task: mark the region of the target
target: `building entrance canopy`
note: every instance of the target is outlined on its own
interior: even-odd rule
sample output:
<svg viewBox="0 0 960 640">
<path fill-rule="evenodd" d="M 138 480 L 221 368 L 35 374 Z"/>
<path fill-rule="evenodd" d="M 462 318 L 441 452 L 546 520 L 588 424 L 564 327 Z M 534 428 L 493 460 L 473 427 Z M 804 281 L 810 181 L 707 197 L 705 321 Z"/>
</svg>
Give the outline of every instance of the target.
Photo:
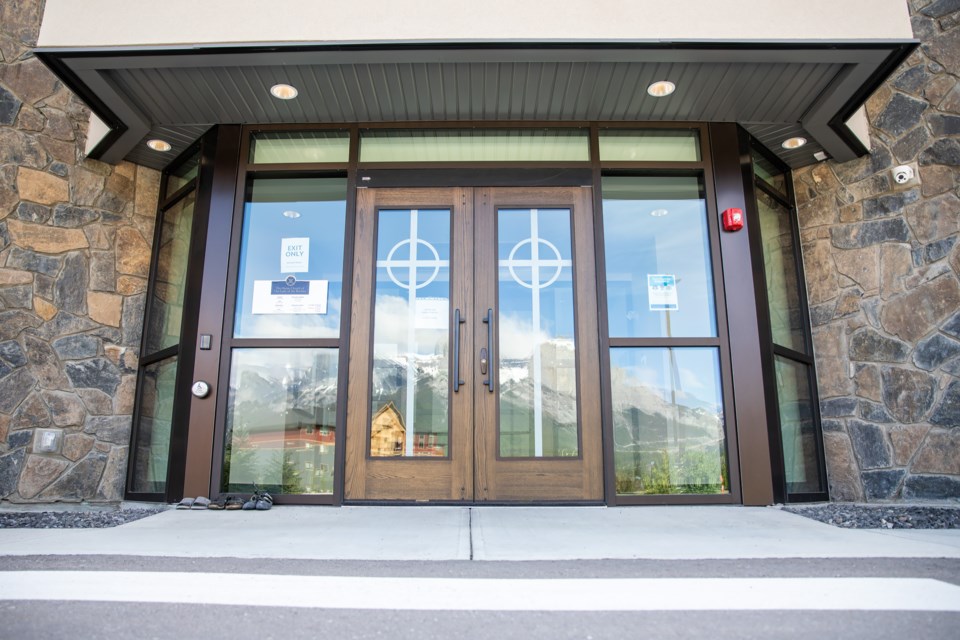
<svg viewBox="0 0 960 640">
<path fill-rule="evenodd" d="M 617 21 L 630 19 L 636 10 L 611 0 L 602 1 L 574 40 L 568 26 L 537 34 L 537 24 L 514 31 L 492 28 L 490 16 L 481 16 L 471 38 L 460 38 L 454 25 L 444 39 L 441 15 L 431 17 L 441 24 L 414 27 L 404 20 L 397 23 L 394 39 L 385 39 L 373 22 L 365 39 L 360 15 L 352 26 L 338 2 L 325 9 L 325 25 L 340 18 L 347 33 L 341 39 L 317 26 L 318 39 L 282 44 L 225 40 L 177 45 L 127 44 L 122 33 L 94 37 L 72 33 L 66 23 L 83 22 L 70 3 L 48 2 L 37 55 L 86 101 L 103 123 L 102 138 L 92 137 L 89 155 L 111 163 L 124 159 L 159 169 L 212 125 L 235 123 L 324 123 L 450 121 L 694 121 L 737 122 L 794 168 L 812 163 L 818 150 L 843 162 L 867 151 L 851 120 L 864 101 L 915 46 L 902 3 L 870 2 L 864 8 L 881 39 L 865 39 L 856 24 L 847 32 L 815 27 L 817 6 L 810 7 L 807 24 L 756 32 L 747 11 L 756 3 L 744 2 L 724 13 L 726 22 L 715 26 L 716 41 L 672 15 L 686 9 L 687 22 L 702 2 L 686 0 L 635 22 L 631 39 Z M 277 83 L 291 84 L 300 90 L 296 100 L 276 100 L 268 90 Z M 671 80 L 677 89 L 670 97 L 656 97 L 647 92 L 652 82 Z M 143 144 L 154 137 L 172 144 L 171 154 L 158 154 Z M 278 37 L 276 20 L 265 16 L 260 38 Z M 793 150 L 781 148 L 783 140 L 799 136 L 809 140 L 806 146 Z M 767 20 L 776 25 L 780 14 L 788 9 L 763 7 Z M 170 16 L 156 16 L 159 33 L 171 29 Z M 403 17 L 409 19 L 437 4 L 428 2 Z M 141 7 L 136 15 L 142 23 L 153 10 Z M 242 12 L 250 3 L 230 3 L 231 11 Z M 749 30 L 732 39 L 738 22 Z M 183 41 L 173 29 L 166 42 Z M 545 30 L 555 17 L 542 15 Z M 538 3 L 521 3 L 521 13 Z M 290 2 L 308 13 L 318 10 Z M 656 26 L 662 27 L 653 40 L 649 37 Z"/>
</svg>

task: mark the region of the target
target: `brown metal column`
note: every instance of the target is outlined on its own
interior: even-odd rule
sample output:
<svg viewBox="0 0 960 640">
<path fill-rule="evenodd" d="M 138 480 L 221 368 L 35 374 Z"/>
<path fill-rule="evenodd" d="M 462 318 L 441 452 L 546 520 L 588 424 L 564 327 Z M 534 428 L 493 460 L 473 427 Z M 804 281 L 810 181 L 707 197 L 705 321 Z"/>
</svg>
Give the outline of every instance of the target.
<svg viewBox="0 0 960 640">
<path fill-rule="evenodd" d="M 767 313 L 758 306 L 755 288 L 764 285 L 765 280 L 762 264 L 752 257 L 750 235 L 759 233 L 759 229 L 752 229 L 751 220 L 747 219 L 742 230 L 730 233 L 722 231 L 720 241 L 729 331 L 742 495 L 743 505 L 766 505 L 774 503 L 773 485 L 760 335 L 759 313 Z M 752 183 L 749 153 L 741 153 L 737 124 L 721 123 L 709 126 L 718 213 L 730 208 L 748 209 L 745 194 Z"/>
<path fill-rule="evenodd" d="M 191 256 L 190 270 L 202 269 L 199 289 L 191 288 L 187 294 L 200 296 L 198 318 L 184 318 L 185 323 L 196 322 L 195 341 L 181 344 L 181 351 L 194 350 L 195 358 L 193 381 L 206 381 L 210 386 L 210 394 L 203 398 L 190 397 L 189 430 L 187 439 L 184 496 L 208 495 L 212 483 L 211 472 L 215 446 L 214 436 L 221 342 L 232 222 L 233 221 L 241 130 L 240 125 L 219 126 L 215 149 L 212 154 L 204 153 L 198 195 L 198 207 L 207 206 L 208 220 L 204 256 Z M 200 350 L 199 343 L 202 335 L 212 335 L 210 349 Z"/>
</svg>

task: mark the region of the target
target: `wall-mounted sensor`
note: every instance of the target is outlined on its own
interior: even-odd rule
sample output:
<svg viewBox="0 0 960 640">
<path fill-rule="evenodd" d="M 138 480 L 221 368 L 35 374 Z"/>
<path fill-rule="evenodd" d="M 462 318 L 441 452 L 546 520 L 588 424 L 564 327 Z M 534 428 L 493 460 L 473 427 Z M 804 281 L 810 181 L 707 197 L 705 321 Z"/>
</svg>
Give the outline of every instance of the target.
<svg viewBox="0 0 960 640">
<path fill-rule="evenodd" d="M 901 165 L 893 168 L 893 178 L 897 184 L 905 184 L 914 178 L 914 171 L 912 167 L 908 165 Z"/>
</svg>

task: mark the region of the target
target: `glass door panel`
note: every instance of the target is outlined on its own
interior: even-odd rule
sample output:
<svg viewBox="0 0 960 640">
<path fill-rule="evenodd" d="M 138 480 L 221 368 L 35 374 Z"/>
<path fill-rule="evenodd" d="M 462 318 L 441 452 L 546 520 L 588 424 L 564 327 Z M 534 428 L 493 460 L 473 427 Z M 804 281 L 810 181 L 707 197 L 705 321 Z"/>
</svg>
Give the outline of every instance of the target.
<svg viewBox="0 0 960 640">
<path fill-rule="evenodd" d="M 499 356 L 499 456 L 504 457 L 565 457 L 578 455 L 577 400 L 573 275 L 569 209 L 500 209 L 498 213 L 498 297 L 497 316 Z"/>
<path fill-rule="evenodd" d="M 728 493 L 730 485 L 726 462 L 724 419 L 718 350 L 714 348 L 613 348 L 610 353 L 616 489 L 618 494 L 635 495 L 664 494 L 703 494 Z"/>
<path fill-rule="evenodd" d="M 663 338 L 716 336 L 716 317 L 706 207 L 701 181 L 698 177 L 645 176 L 641 177 L 604 177 L 602 181 L 609 333 L 611 337 Z"/>
<path fill-rule="evenodd" d="M 444 457 L 448 455 L 449 435 L 449 396 L 450 236 L 450 210 L 386 209 L 377 213 L 377 247 L 373 361 L 371 397 L 370 457 Z"/>
<path fill-rule="evenodd" d="M 338 338 L 340 333 L 341 298 L 346 204 L 345 199 L 346 183 L 344 179 L 318 178 L 259 179 L 252 182 L 244 212 L 234 330 L 234 338 L 329 338 Z"/>
<path fill-rule="evenodd" d="M 221 491 L 249 493 L 258 488 L 274 494 L 332 494 L 333 487 L 338 368 L 338 349 L 281 348 L 233 349 L 226 423 L 226 442 L 222 472 Z"/>
</svg>

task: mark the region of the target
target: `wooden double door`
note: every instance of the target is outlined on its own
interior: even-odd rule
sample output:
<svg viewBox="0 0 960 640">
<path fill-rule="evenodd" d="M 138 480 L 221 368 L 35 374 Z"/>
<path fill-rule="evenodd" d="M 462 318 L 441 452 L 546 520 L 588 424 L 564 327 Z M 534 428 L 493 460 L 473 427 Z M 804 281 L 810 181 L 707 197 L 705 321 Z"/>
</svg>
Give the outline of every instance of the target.
<svg viewBox="0 0 960 640">
<path fill-rule="evenodd" d="M 346 501 L 377 500 L 459 502 L 599 501 L 603 499 L 599 354 L 592 191 L 589 187 L 513 188 L 364 188 L 358 189 L 352 300 L 344 494 Z"/>
</svg>

